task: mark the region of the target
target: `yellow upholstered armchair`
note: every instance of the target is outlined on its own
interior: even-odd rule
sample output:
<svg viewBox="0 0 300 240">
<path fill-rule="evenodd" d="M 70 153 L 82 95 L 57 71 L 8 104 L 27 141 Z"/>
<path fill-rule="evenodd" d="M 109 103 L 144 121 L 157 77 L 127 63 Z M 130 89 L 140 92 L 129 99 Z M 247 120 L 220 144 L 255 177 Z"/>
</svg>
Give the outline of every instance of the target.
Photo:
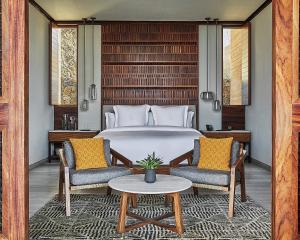
<svg viewBox="0 0 300 240">
<path fill-rule="evenodd" d="M 60 159 L 59 189 L 59 199 L 62 200 L 63 196 L 63 190 L 65 190 L 66 208 L 66 215 L 70 216 L 71 212 L 70 207 L 70 192 L 73 190 L 88 189 L 93 188 L 108 187 L 108 194 L 110 194 L 111 190 L 108 186 L 108 181 L 114 178 L 122 176 L 131 174 L 132 162 L 122 155 L 116 151 L 110 148 L 110 140 L 104 140 L 104 149 L 105 159 L 109 167 L 96 169 L 75 170 L 75 159 L 73 150 L 72 146 L 70 142 L 64 142 L 63 148 L 57 150 L 57 153 Z M 117 165 L 118 160 L 125 166 L 121 166 Z"/>
<path fill-rule="evenodd" d="M 229 205 L 228 216 L 229 218 L 233 217 L 234 211 L 234 206 L 235 190 L 237 185 L 240 184 L 241 188 L 241 200 L 242 202 L 246 201 L 245 177 L 244 162 L 246 155 L 243 149 L 243 145 L 235 141 L 232 145 L 231 150 L 230 171 L 225 171 L 202 169 L 198 167 L 198 162 L 201 161 L 200 156 L 200 147 L 199 140 L 194 140 L 194 149 L 182 155 L 175 159 L 170 162 L 170 174 L 186 178 L 192 181 L 193 183 L 194 194 L 198 194 L 198 188 L 204 188 L 224 191 L 229 192 Z M 179 166 L 184 160 L 188 160 L 188 166 Z"/>
</svg>

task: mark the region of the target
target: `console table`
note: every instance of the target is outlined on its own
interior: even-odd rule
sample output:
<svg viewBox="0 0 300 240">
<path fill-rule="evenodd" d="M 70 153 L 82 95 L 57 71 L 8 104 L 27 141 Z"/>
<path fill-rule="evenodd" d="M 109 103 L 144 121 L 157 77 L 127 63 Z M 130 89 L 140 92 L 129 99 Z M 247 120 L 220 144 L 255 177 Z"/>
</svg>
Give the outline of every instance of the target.
<svg viewBox="0 0 300 240">
<path fill-rule="evenodd" d="M 224 138 L 233 137 L 234 140 L 244 144 L 246 146 L 248 146 L 248 162 L 252 161 L 251 160 L 251 133 L 250 131 L 242 130 L 234 130 L 230 131 L 200 131 L 203 135 L 209 138 Z"/>
<path fill-rule="evenodd" d="M 100 131 L 98 130 L 91 130 L 85 131 L 79 130 L 73 131 L 75 130 L 54 130 L 48 132 L 48 161 L 51 162 L 52 158 L 52 146 L 55 144 L 61 144 L 65 141 L 69 140 L 71 138 L 92 138 L 96 136 Z"/>
</svg>

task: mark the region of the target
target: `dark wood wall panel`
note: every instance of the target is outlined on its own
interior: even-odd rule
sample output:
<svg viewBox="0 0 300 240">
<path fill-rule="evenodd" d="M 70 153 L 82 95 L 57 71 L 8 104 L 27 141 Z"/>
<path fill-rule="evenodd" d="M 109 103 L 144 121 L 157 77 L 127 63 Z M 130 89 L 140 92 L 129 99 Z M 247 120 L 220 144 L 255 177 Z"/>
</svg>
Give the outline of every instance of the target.
<svg viewBox="0 0 300 240">
<path fill-rule="evenodd" d="M 198 105 L 198 28 L 197 24 L 189 23 L 111 23 L 102 25 L 102 104 L 153 104 L 168 105 L 193 104 Z"/>
<path fill-rule="evenodd" d="M 54 108 L 54 130 L 61 130 L 62 128 L 62 122 L 63 114 L 69 114 L 69 116 L 75 116 L 78 122 L 78 107 L 76 106 L 59 106 L 55 105 Z M 78 127 L 78 124 L 77 125 Z"/>
<path fill-rule="evenodd" d="M 223 106 L 222 111 L 222 129 L 228 129 L 229 126 L 231 126 L 233 130 L 244 130 L 245 128 L 245 106 Z"/>
</svg>

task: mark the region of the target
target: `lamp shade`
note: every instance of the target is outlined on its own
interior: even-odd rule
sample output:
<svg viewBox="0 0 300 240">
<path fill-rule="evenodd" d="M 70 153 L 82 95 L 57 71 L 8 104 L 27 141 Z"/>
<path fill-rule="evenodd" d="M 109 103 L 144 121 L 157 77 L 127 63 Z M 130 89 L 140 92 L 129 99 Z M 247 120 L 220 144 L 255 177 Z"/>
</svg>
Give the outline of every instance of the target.
<svg viewBox="0 0 300 240">
<path fill-rule="evenodd" d="M 216 111 L 221 111 L 221 104 L 220 100 L 215 100 L 213 104 L 213 110 Z"/>
<path fill-rule="evenodd" d="M 204 91 L 206 92 L 202 92 L 200 95 L 200 98 L 205 101 L 212 101 L 214 98 L 214 93 L 210 91 Z"/>
</svg>

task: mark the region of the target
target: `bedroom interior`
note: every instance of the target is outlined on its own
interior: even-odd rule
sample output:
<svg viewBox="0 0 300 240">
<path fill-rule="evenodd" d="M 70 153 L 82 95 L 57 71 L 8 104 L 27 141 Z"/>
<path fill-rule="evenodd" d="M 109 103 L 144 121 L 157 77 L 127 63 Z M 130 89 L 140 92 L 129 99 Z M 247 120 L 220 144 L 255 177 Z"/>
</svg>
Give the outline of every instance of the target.
<svg viewBox="0 0 300 240">
<path fill-rule="evenodd" d="M 231 1 L 190 1 L 186 3 L 168 0 L 151 2 L 131 0 L 95 1 L 84 2 L 77 0 L 29 0 L 19 6 L 2 0 L 2 41 L 4 50 L 16 29 L 28 42 L 18 45 L 14 56 L 2 50 L 1 101 L 1 152 L 2 180 L 1 196 L 2 234 L 9 239 L 256 239 L 295 239 L 298 234 L 298 130 L 298 94 L 294 76 L 298 76 L 298 44 L 299 2 L 275 0 Z M 12 77 L 23 73 L 16 71 L 6 72 L 16 56 L 24 54 L 29 56 L 22 77 Z M 9 26 L 16 20 L 7 17 L 17 8 L 27 21 L 25 26 Z M 19 147 L 20 151 L 6 150 L 6 140 L 15 138 L 23 141 L 11 145 L 15 149 Z M 8 209 L 15 205 L 21 220 L 17 226 L 14 222 L 14 214 Z M 15 166 L 12 159 L 24 159 L 23 165 Z M 23 171 L 18 185 L 12 184 L 16 176 Z M 29 100 L 12 99 L 17 92 Z M 21 84 L 14 89 L 14 79 L 21 79 Z M 16 191 L 6 191 L 8 184 Z M 25 187 L 19 195 L 20 185 Z M 289 35 L 283 31 L 291 28 Z M 19 199 L 12 204 L 10 199 Z"/>
<path fill-rule="evenodd" d="M 45 87 L 49 86 L 50 101 L 44 103 L 51 116 L 46 116 L 40 130 L 49 138 L 45 139 L 44 160 L 48 155 L 51 163 L 36 164 L 30 174 L 34 180 L 34 172 L 44 168 L 58 175 L 58 165 L 54 149 L 60 148 L 63 141 L 74 138 L 101 137 L 109 139 L 113 165 L 106 170 L 82 170 L 80 173 L 69 158 L 65 144 L 59 155 L 64 167 L 60 168 L 59 198 L 69 218 L 82 217 L 75 212 L 83 210 L 88 217 L 86 225 L 76 221 L 70 231 L 63 228 L 60 209 L 55 211 L 60 217 L 50 218 L 58 226 L 41 229 L 41 225 L 48 225 L 48 220 L 41 220 L 51 211 L 46 204 L 57 192 L 57 177 L 52 190 L 39 204 L 31 204 L 31 237 L 67 237 L 118 238 L 120 233 L 128 232 L 125 236 L 146 239 L 155 239 L 160 237 L 177 238 L 176 232 L 191 237 L 217 238 L 223 236 L 232 237 L 237 234 L 247 237 L 263 236 L 267 239 L 270 235 L 271 185 L 271 154 L 261 154 L 261 152 L 271 152 L 271 111 L 265 113 L 265 120 L 252 125 L 248 120 L 249 115 L 271 107 L 271 27 L 271 5 L 265 6 L 258 15 L 249 21 L 239 21 L 230 17 L 228 22 L 223 14 L 201 20 L 201 13 L 197 21 L 149 21 L 128 21 L 100 21 L 98 16 L 86 10 L 88 14 L 74 12 L 73 19 L 61 14 L 67 6 L 58 2 L 32 1 L 29 11 L 39 16 L 28 20 L 34 27 L 39 19 L 43 19 L 45 48 L 49 43 L 50 66 L 44 65 L 43 75 L 48 71 L 49 79 L 45 76 Z M 135 175 L 143 173 L 136 163 L 154 151 L 163 163 L 156 173 L 182 177 L 191 180 L 193 192 L 186 190 L 188 201 L 197 201 L 189 213 L 182 216 L 186 230 L 184 234 L 175 212 L 175 227 L 170 227 L 162 218 L 144 219 L 148 214 L 147 205 L 141 198 L 151 196 L 140 194 L 137 202 L 143 217 L 128 214 L 127 224 L 122 227 L 121 206 L 119 218 L 111 216 L 100 221 L 96 218 L 116 213 L 105 211 L 96 207 L 78 210 L 72 197 L 79 193 L 95 193 L 89 189 L 98 188 L 107 200 L 116 194 L 105 177 L 108 170 L 115 178 L 129 173 L 124 167 L 115 168 L 116 163 L 130 167 Z M 241 155 L 242 160 L 247 157 L 246 176 L 243 162 L 227 172 L 198 170 L 196 153 L 200 150 L 197 141 L 201 135 L 222 140 L 230 137 L 244 145 L 247 156 Z M 244 234 L 242 228 L 230 231 L 229 226 L 231 217 L 245 222 L 254 221 L 261 226 L 261 231 L 255 231 L 251 228 Z M 152 201 L 154 217 L 161 214 L 161 195 L 155 195 Z M 251 199 L 247 201 L 251 209 L 257 209 L 254 217 L 240 209 L 246 199 L 246 192 Z M 197 196 L 219 203 L 217 198 L 223 198 L 222 203 L 218 208 L 197 200 Z M 251 98 L 251 92 L 259 91 L 264 87 L 263 103 Z M 257 65 L 251 60 L 259 57 L 267 72 L 256 72 Z M 30 46 L 36 47 L 37 35 L 35 27 L 30 33 Z M 263 2 L 248 7 L 245 19 L 251 15 Z M 57 21 L 48 22 L 37 6 L 41 7 Z M 223 230 L 217 230 L 209 224 L 218 224 L 219 219 L 228 217 L 228 221 L 220 224 Z M 38 154 L 32 143 L 29 160 L 34 160 L 33 154 Z M 37 62 L 31 62 L 31 68 L 34 76 Z M 256 31 L 269 32 L 263 39 Z M 115 212 L 119 209 L 118 198 L 114 200 Z M 89 202 L 95 195 L 87 195 L 83 201 Z M 101 224 L 100 230 L 94 232 L 95 222 Z M 266 47 L 270 50 L 260 57 L 260 51 Z M 209 226 L 207 231 L 198 233 L 203 226 Z M 32 53 L 40 64 L 40 54 Z M 265 74 L 250 80 L 252 74 Z M 255 178 L 263 174 L 260 182 L 255 183 Z M 122 196 L 123 201 L 136 195 Z M 234 211 L 241 216 L 247 214 L 245 218 L 234 216 Z M 219 100 L 220 106 L 214 107 L 215 100 Z M 70 123 L 70 117 L 75 117 L 75 124 Z M 30 199 L 36 202 L 36 192 Z M 91 91 L 92 83 L 94 92 L 92 100 Z M 33 128 L 37 129 L 37 125 L 32 120 Z M 258 115 L 253 121 L 261 121 Z M 262 205 L 267 209 L 258 206 L 254 201 Z M 35 142 L 40 145 L 41 137 Z M 133 222 L 136 217 L 141 223 Z M 74 147 L 77 165 L 78 157 Z M 95 201 L 107 201 L 100 198 Z M 50 124 L 45 130 L 45 123 Z M 32 106 L 31 111 L 37 113 Z M 261 188 L 253 186 L 261 184 Z M 198 219 L 206 219 L 202 223 Z M 133 187 L 138 188 L 138 183 Z"/>
</svg>

